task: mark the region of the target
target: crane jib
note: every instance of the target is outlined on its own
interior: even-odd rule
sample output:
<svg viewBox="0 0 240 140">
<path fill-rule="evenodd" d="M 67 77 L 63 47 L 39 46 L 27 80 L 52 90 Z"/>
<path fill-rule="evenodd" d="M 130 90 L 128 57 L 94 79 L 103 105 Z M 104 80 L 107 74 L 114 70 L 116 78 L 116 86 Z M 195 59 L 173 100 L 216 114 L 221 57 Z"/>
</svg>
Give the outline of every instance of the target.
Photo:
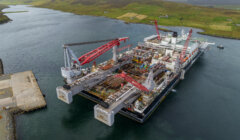
<svg viewBox="0 0 240 140">
<path fill-rule="evenodd" d="M 118 38 L 113 39 L 102 40 L 94 41 L 90 41 L 86 42 L 74 43 L 68 44 L 64 44 L 64 47 L 79 46 L 82 45 L 92 44 L 104 42 L 115 40 L 118 40 Z"/>
<path fill-rule="evenodd" d="M 85 54 L 78 58 L 78 59 L 82 66 L 83 65 L 84 65 L 91 62 L 92 61 L 106 52 L 115 46 L 119 46 L 121 41 L 125 41 L 124 42 L 128 39 L 130 38 L 127 37 L 122 38 L 114 39 L 109 42 L 108 43 L 101 46 Z M 109 40 L 101 40 L 101 41 L 85 42 L 81 43 L 67 44 L 65 45 L 71 46 L 76 45 L 80 45 L 96 43 L 108 41 Z"/>
</svg>

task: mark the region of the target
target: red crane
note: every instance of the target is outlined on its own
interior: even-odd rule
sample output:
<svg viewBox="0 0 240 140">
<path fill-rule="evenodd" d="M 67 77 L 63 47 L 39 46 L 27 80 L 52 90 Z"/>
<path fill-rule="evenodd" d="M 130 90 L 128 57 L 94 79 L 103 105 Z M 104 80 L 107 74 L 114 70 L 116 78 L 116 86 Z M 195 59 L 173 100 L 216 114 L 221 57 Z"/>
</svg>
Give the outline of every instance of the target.
<svg viewBox="0 0 240 140">
<path fill-rule="evenodd" d="M 158 36 L 158 40 L 162 39 L 160 37 L 158 26 L 157 20 L 155 20 L 155 24 L 156 30 Z"/>
<path fill-rule="evenodd" d="M 128 48 L 132 47 L 132 44 L 128 45 L 118 49 L 116 50 L 119 52 Z"/>
<path fill-rule="evenodd" d="M 183 64 L 184 60 L 187 48 L 188 48 L 191 36 L 192 36 L 192 28 L 189 32 L 188 37 L 185 43 L 181 53 L 180 55 L 180 59 Z"/>
<path fill-rule="evenodd" d="M 121 41 L 125 41 L 124 42 L 128 39 L 130 38 L 126 37 L 124 38 L 119 38 L 111 41 L 106 44 L 99 47 L 85 54 L 78 58 L 80 63 L 82 64 L 80 65 L 84 65 L 91 62 L 92 61 L 106 52 L 115 46 L 119 46 Z M 87 43 L 89 44 L 92 42 Z M 93 43 L 95 43 L 94 41 Z"/>
<path fill-rule="evenodd" d="M 127 73 L 123 72 L 121 74 L 115 75 L 115 77 L 119 77 L 122 78 L 133 85 L 134 86 L 143 91 L 148 92 L 150 91 L 144 86 L 139 83 L 131 77 L 126 74 Z"/>
</svg>

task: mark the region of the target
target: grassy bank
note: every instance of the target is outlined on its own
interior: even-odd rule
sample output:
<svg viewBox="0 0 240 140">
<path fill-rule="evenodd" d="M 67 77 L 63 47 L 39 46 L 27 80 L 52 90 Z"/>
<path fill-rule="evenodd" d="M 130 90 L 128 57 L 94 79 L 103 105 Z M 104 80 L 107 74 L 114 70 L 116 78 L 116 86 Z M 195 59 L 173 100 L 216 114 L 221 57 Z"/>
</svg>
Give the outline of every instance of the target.
<svg viewBox="0 0 240 140">
<path fill-rule="evenodd" d="M 240 11 L 236 10 L 217 8 L 202 7 L 198 6 L 194 6 L 186 4 L 170 2 L 166 2 L 161 0 L 147 0 L 149 1 L 141 0 L 80 0 L 0 0 L 0 3 L 11 4 L 30 4 L 35 6 L 53 9 L 69 12 L 82 15 L 86 15 L 103 16 L 111 18 L 119 19 L 131 23 L 138 23 L 151 24 L 153 20 L 157 19 L 160 25 L 171 26 L 184 26 L 198 28 L 205 30 L 202 34 L 204 34 L 215 36 L 231 38 L 240 39 Z"/>
<path fill-rule="evenodd" d="M 5 23 L 11 20 L 6 16 L 4 14 L 2 11 L 4 8 L 8 8 L 6 7 L 8 6 L 0 5 L 0 24 Z"/>
<path fill-rule="evenodd" d="M 240 10 L 240 5 L 218 5 L 213 7 L 217 8 L 221 8 L 235 10 Z"/>
</svg>

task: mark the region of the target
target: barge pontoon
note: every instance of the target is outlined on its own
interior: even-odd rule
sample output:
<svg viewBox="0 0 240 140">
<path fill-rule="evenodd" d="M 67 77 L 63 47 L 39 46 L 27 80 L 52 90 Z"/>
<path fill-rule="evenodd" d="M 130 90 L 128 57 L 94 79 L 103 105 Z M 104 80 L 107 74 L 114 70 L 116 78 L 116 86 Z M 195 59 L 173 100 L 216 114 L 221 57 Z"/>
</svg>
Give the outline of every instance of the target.
<svg viewBox="0 0 240 140">
<path fill-rule="evenodd" d="M 122 50 L 121 48 L 117 48 L 121 42 L 128 40 L 128 38 L 123 38 L 91 42 L 77 43 L 64 45 L 64 51 L 65 67 L 60 68 L 67 84 L 63 86 L 57 87 L 57 95 L 59 99 L 69 104 L 73 101 L 73 96 L 78 94 L 97 103 L 94 107 L 94 117 L 98 120 L 110 126 L 114 124 L 114 117 L 117 112 L 138 122 L 143 123 L 172 90 L 177 83 L 184 78 L 186 72 L 207 49 L 210 43 L 191 38 L 192 34 L 192 30 L 187 34 L 182 33 L 179 37 L 176 32 L 171 35 L 167 35 L 160 37 L 160 35 L 155 35 L 145 38 L 143 43 L 139 43 L 136 47 L 129 49 L 130 46 L 127 46 L 128 50 L 123 53 L 118 54 L 118 50 Z M 104 41 L 110 41 L 110 42 L 78 58 L 74 54 L 70 47 L 76 45 L 81 45 L 85 44 L 102 42 Z M 94 61 L 98 57 L 110 49 L 114 50 L 112 59 L 99 64 L 93 63 L 92 67 L 83 69 L 83 65 L 87 64 Z"/>
</svg>

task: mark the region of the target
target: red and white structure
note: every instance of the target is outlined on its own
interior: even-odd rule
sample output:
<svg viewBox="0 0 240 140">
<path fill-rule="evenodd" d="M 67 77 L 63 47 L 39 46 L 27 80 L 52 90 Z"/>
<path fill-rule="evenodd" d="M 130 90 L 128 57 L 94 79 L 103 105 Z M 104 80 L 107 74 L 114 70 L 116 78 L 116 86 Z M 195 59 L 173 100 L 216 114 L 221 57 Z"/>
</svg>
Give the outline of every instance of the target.
<svg viewBox="0 0 240 140">
<path fill-rule="evenodd" d="M 88 42 L 76 43 L 70 44 L 66 44 L 63 46 L 64 50 L 64 59 L 65 67 L 62 67 L 61 70 L 62 76 L 66 79 L 67 83 L 71 83 L 73 80 L 73 78 L 79 76 L 82 72 L 82 68 L 80 67 L 91 62 L 106 52 L 113 48 L 113 61 L 116 62 L 117 60 L 117 47 L 120 46 L 120 43 L 129 39 L 128 37 L 124 37 L 124 38 L 113 39 L 109 40 L 104 40 Z M 70 48 L 70 47 L 96 43 L 105 42 L 107 41 L 111 41 L 85 54 L 78 58 L 76 56 Z"/>
</svg>

